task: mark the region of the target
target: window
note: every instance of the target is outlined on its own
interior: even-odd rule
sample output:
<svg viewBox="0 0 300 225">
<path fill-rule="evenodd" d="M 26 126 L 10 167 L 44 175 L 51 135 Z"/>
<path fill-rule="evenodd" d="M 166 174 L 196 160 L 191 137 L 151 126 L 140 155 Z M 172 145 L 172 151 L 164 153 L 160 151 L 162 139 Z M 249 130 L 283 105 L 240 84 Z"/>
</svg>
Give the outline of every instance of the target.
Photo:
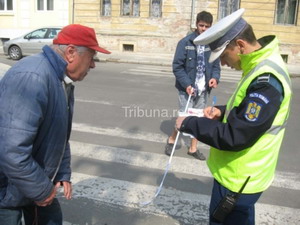
<svg viewBox="0 0 300 225">
<path fill-rule="evenodd" d="M 42 11 L 49 11 L 54 9 L 54 0 L 37 0 L 37 10 Z"/>
<path fill-rule="evenodd" d="M 162 0 L 151 0 L 150 3 L 151 4 L 150 7 L 150 13 L 151 17 L 161 17 L 162 15 Z"/>
<path fill-rule="evenodd" d="M 240 8 L 240 0 L 219 0 L 219 19 L 226 17 L 228 15 L 229 15 Z"/>
<path fill-rule="evenodd" d="M 111 16 L 111 0 L 103 0 L 101 1 L 102 5 L 101 14 L 103 16 Z"/>
<path fill-rule="evenodd" d="M 49 28 L 46 35 L 45 34 L 45 38 L 47 38 L 52 39 L 56 37 L 57 35 L 61 30 L 60 28 Z"/>
<path fill-rule="evenodd" d="M 47 29 L 45 28 L 37 30 L 36 30 L 28 34 L 23 38 L 27 39 L 42 39 L 44 38 L 47 31 Z"/>
<path fill-rule="evenodd" d="M 122 0 L 122 15 L 125 16 L 133 16 L 138 17 L 140 13 L 140 4 L 139 0 Z"/>
<path fill-rule="evenodd" d="M 0 0 L 0 11 L 12 11 L 13 9 L 13 0 Z"/>
<path fill-rule="evenodd" d="M 123 44 L 123 51 L 126 52 L 134 52 L 134 45 L 132 44 Z"/>
<path fill-rule="evenodd" d="M 297 11 L 299 0 L 277 0 L 276 20 L 276 22 L 277 24 L 281 24 L 296 25 Z"/>
</svg>

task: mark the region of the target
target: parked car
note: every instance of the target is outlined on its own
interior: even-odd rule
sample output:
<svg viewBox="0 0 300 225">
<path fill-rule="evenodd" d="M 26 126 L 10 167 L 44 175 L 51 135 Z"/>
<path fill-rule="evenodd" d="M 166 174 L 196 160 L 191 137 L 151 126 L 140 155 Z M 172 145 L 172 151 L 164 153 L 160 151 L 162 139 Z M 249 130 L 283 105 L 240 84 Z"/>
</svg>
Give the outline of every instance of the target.
<svg viewBox="0 0 300 225">
<path fill-rule="evenodd" d="M 10 58 L 14 60 L 18 60 L 22 58 L 23 56 L 30 55 L 41 52 L 43 46 L 52 43 L 52 41 L 60 31 L 63 28 L 59 27 L 49 27 L 47 28 L 41 28 L 30 32 L 22 36 L 4 42 L 3 46 L 4 54 L 9 56 Z"/>
</svg>

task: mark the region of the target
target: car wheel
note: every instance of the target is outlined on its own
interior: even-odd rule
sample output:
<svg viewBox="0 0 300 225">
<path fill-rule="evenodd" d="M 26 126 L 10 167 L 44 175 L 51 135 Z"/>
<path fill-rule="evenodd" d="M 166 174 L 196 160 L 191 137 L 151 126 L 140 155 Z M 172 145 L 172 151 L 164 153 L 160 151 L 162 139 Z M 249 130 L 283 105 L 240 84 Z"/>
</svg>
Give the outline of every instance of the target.
<svg viewBox="0 0 300 225">
<path fill-rule="evenodd" d="M 22 58 L 22 54 L 21 49 L 17 46 L 11 46 L 9 49 L 8 53 L 10 58 L 14 60 L 18 60 Z"/>
</svg>

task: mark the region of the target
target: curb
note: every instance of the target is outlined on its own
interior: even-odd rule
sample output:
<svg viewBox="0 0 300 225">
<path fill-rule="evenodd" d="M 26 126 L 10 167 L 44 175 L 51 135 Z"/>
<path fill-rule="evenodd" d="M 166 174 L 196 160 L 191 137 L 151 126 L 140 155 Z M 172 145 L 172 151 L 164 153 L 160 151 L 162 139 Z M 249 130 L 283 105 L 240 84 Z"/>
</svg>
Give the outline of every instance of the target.
<svg viewBox="0 0 300 225">
<path fill-rule="evenodd" d="M 163 66 L 167 66 L 171 67 L 173 63 L 169 62 L 162 62 L 164 61 L 158 62 L 154 60 L 153 61 L 147 60 L 141 60 L 143 59 L 138 60 L 136 59 L 134 60 L 118 58 L 100 58 L 97 56 L 96 55 L 95 61 L 100 62 L 107 62 L 122 63 L 141 64 L 152 65 Z M 293 78 L 300 77 L 300 66 L 291 66 L 287 65 L 289 72 L 290 77 Z M 222 66 L 221 68 L 221 72 L 223 70 L 229 71 L 234 70 L 230 68 L 226 66 Z M 293 67 L 293 69 L 292 69 L 288 67 Z M 236 71 L 236 70 L 233 71 L 237 72 Z"/>
</svg>

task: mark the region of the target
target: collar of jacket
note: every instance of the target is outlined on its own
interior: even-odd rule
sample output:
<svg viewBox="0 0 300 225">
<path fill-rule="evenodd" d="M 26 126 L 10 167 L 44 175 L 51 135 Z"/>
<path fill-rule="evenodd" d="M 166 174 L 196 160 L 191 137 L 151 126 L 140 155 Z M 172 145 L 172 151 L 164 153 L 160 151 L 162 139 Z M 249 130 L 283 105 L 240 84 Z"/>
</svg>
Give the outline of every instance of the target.
<svg viewBox="0 0 300 225">
<path fill-rule="evenodd" d="M 247 54 L 241 54 L 239 55 L 241 60 L 241 67 L 243 71 L 243 74 L 247 74 L 259 63 L 267 58 L 271 55 L 279 52 L 278 39 L 273 35 L 269 35 L 271 36 L 265 36 L 258 40 L 262 47 L 259 49 L 251 53 Z"/>
<path fill-rule="evenodd" d="M 49 46 L 45 45 L 42 50 L 43 50 L 44 54 L 47 58 L 52 66 L 56 72 L 57 77 L 62 81 L 64 80 L 65 70 L 66 72 L 67 63 L 62 57 L 51 48 Z"/>
<path fill-rule="evenodd" d="M 198 37 L 199 33 L 198 35 L 197 31 L 195 31 L 190 34 L 190 38 L 189 38 L 191 42 L 195 45 L 193 42 L 196 37 Z"/>
</svg>

